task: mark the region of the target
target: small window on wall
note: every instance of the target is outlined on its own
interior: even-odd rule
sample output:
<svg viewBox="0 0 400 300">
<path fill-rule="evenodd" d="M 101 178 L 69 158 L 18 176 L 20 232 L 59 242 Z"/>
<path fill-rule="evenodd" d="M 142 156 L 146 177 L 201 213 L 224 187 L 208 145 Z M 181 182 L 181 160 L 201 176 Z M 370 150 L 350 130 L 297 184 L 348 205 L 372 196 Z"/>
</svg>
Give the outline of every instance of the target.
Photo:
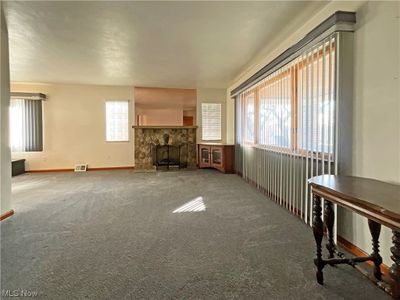
<svg viewBox="0 0 400 300">
<path fill-rule="evenodd" d="M 202 140 L 213 141 L 221 140 L 221 103 L 202 103 Z"/>
<path fill-rule="evenodd" d="M 106 102 L 106 141 L 111 142 L 125 141 L 129 141 L 129 100 L 111 100 Z"/>
</svg>

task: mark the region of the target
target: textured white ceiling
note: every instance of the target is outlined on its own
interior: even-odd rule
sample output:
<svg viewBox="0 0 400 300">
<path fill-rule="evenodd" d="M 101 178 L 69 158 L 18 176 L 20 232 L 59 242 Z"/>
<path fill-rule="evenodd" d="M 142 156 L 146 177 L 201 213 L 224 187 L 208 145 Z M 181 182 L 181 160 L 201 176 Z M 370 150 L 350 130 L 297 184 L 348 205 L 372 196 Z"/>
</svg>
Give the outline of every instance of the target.
<svg viewBox="0 0 400 300">
<path fill-rule="evenodd" d="M 226 87 L 241 70 L 246 66 L 253 56 L 289 22 L 306 9 L 318 9 L 323 3 L 307 2 L 64 2 L 58 1 L 38 2 L 7 2 L 4 6 L 9 29 L 11 81 L 78 83 L 170 87 Z"/>
</svg>

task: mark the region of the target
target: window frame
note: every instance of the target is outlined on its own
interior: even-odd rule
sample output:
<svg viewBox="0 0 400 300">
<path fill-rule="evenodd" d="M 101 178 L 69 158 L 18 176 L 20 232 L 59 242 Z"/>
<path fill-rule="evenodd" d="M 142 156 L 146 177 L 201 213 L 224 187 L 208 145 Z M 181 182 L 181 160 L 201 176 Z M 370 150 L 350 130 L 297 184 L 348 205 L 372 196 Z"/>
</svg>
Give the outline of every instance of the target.
<svg viewBox="0 0 400 300">
<path fill-rule="evenodd" d="M 128 99 L 106 99 L 104 102 L 104 134 L 105 142 L 108 143 L 129 143 L 131 139 L 130 128 L 129 123 L 130 125 L 130 117 L 131 119 L 130 109 L 131 105 L 130 104 L 130 100 Z M 107 137 L 107 103 L 110 102 L 127 102 L 128 106 L 128 112 L 127 110 L 128 115 L 127 134 L 128 132 L 127 139 L 128 140 L 108 140 Z"/>
</svg>

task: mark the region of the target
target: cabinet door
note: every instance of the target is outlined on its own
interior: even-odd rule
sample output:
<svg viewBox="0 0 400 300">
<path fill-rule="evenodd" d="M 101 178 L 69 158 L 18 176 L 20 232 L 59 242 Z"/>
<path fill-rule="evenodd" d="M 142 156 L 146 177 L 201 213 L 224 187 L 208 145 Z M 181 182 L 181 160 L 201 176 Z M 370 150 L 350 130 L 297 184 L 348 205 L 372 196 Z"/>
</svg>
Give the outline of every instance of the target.
<svg viewBox="0 0 400 300">
<path fill-rule="evenodd" d="M 199 146 L 199 167 L 210 167 L 211 165 L 211 159 L 210 157 L 211 155 L 209 146 Z"/>
<path fill-rule="evenodd" d="M 224 162 L 223 147 L 211 147 L 211 165 L 214 167 L 222 170 L 224 167 Z"/>
</svg>

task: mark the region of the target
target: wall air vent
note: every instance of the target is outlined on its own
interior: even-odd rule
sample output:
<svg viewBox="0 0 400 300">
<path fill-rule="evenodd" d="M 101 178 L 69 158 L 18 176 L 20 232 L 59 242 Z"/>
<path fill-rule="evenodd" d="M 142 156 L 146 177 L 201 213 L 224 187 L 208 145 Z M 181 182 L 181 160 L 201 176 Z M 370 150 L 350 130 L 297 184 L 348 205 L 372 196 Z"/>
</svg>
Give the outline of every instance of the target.
<svg viewBox="0 0 400 300">
<path fill-rule="evenodd" d="M 74 166 L 76 167 L 75 168 L 74 171 L 77 172 L 86 172 L 87 170 L 87 164 L 78 164 Z"/>
</svg>

